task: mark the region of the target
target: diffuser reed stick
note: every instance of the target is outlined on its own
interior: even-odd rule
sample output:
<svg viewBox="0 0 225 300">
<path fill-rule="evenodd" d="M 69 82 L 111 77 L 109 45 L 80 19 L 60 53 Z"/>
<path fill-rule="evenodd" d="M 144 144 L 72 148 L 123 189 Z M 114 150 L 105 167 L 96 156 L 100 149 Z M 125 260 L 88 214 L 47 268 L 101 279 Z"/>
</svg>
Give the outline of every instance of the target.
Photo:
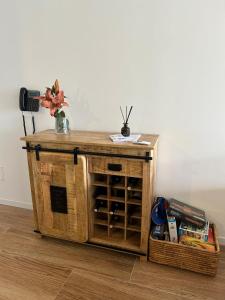
<svg viewBox="0 0 225 300">
<path fill-rule="evenodd" d="M 132 110 L 133 108 L 133 107 L 132 105 L 129 111 L 128 116 L 126 118 L 126 122 L 125 123 L 127 124 Z"/>
<path fill-rule="evenodd" d="M 121 106 L 120 105 L 120 110 L 125 124 L 125 119 L 123 113 Z"/>
</svg>

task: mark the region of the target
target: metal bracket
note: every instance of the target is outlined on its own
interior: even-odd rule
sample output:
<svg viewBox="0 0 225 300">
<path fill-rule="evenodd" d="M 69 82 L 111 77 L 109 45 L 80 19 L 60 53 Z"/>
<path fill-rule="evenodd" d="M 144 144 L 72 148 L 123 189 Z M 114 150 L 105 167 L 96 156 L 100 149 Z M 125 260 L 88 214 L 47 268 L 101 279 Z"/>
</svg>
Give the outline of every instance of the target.
<svg viewBox="0 0 225 300">
<path fill-rule="evenodd" d="M 30 146 L 29 142 L 26 142 L 27 152 L 30 152 Z"/>
<path fill-rule="evenodd" d="M 145 161 L 148 162 L 150 162 L 148 161 L 152 159 L 150 156 L 150 152 L 146 152 L 146 157 Z"/>
<path fill-rule="evenodd" d="M 79 148 L 77 147 L 73 150 L 74 160 L 74 164 L 77 165 L 78 163 L 77 155 L 79 154 Z"/>
<path fill-rule="evenodd" d="M 39 144 L 34 147 L 36 155 L 36 160 L 39 161 L 40 161 L 40 153 L 39 153 L 41 150 L 41 145 Z"/>
</svg>

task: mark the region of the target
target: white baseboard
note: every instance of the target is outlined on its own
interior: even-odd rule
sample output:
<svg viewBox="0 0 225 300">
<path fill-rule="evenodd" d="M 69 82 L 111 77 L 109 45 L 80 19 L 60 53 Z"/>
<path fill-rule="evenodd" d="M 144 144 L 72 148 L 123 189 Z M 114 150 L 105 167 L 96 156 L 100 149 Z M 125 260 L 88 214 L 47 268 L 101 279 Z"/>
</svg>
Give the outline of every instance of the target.
<svg viewBox="0 0 225 300">
<path fill-rule="evenodd" d="M 32 209 L 32 204 L 30 203 L 16 201 L 8 200 L 0 198 L 0 204 L 12 206 L 17 207 L 28 209 L 32 210 L 30 209 Z"/>
</svg>

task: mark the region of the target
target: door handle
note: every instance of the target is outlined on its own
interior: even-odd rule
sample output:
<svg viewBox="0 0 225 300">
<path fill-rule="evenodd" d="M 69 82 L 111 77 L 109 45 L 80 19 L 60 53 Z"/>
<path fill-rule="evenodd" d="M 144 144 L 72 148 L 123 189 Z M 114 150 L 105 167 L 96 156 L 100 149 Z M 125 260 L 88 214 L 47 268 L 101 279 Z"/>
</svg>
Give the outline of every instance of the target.
<svg viewBox="0 0 225 300">
<path fill-rule="evenodd" d="M 122 165 L 121 164 L 117 164 L 109 163 L 108 166 L 108 170 L 115 171 L 121 171 L 122 169 Z"/>
</svg>

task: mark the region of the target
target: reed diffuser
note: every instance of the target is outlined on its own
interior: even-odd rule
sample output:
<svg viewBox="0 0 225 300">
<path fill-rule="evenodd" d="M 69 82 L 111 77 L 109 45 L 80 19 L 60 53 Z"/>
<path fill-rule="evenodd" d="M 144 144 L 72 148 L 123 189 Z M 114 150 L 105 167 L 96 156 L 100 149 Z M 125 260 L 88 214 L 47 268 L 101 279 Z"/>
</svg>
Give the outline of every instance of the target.
<svg viewBox="0 0 225 300">
<path fill-rule="evenodd" d="M 130 128 L 128 126 L 128 122 L 131 112 L 133 108 L 133 106 L 130 107 L 129 112 L 127 115 L 128 110 L 126 105 L 126 117 L 125 119 L 124 114 L 120 105 L 120 109 L 124 123 L 123 121 L 123 127 L 121 129 L 121 134 L 126 137 L 130 136 Z"/>
</svg>

